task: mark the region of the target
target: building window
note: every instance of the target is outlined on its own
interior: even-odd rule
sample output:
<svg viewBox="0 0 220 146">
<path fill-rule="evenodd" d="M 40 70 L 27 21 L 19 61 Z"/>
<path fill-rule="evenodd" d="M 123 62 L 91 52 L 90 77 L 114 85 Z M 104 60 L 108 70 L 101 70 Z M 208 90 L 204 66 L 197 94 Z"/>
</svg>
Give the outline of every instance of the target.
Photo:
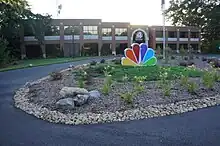
<svg viewBox="0 0 220 146">
<path fill-rule="evenodd" d="M 190 37 L 193 38 L 199 38 L 199 33 L 197 32 L 191 32 L 191 33 Z"/>
<path fill-rule="evenodd" d="M 102 36 L 112 36 L 112 32 L 111 28 L 102 28 Z"/>
<path fill-rule="evenodd" d="M 188 32 L 180 32 L 180 38 L 188 38 Z"/>
<path fill-rule="evenodd" d="M 156 38 L 163 38 L 163 31 L 156 31 Z"/>
<path fill-rule="evenodd" d="M 169 31 L 168 34 L 168 38 L 177 38 L 177 32 L 175 31 Z"/>
<path fill-rule="evenodd" d="M 115 36 L 127 36 L 127 28 L 116 28 L 115 31 Z"/>
<path fill-rule="evenodd" d="M 72 34 L 76 35 L 80 35 L 80 27 L 78 26 L 64 26 L 64 35 L 74 35 Z"/>
<path fill-rule="evenodd" d="M 83 26 L 83 34 L 86 35 L 98 35 L 98 26 Z"/>
<path fill-rule="evenodd" d="M 60 36 L 60 27 L 58 26 L 52 26 L 48 27 L 48 28 L 45 32 L 45 36 Z"/>
</svg>

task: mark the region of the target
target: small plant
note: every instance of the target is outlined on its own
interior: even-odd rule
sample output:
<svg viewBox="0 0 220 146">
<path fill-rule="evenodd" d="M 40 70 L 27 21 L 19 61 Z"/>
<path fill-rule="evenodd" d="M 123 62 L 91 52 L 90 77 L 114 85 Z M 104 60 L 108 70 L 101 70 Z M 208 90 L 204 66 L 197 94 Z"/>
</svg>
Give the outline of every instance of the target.
<svg viewBox="0 0 220 146">
<path fill-rule="evenodd" d="M 164 96 L 170 96 L 171 90 L 171 83 L 168 79 L 168 75 L 167 71 L 169 70 L 165 70 L 165 72 L 161 72 L 160 75 L 159 87 L 161 87 L 163 92 Z"/>
<path fill-rule="evenodd" d="M 51 73 L 50 74 L 50 75 L 53 81 L 54 80 L 58 80 L 62 79 L 62 73 L 58 72 L 53 72 Z"/>
<path fill-rule="evenodd" d="M 202 78 L 203 83 L 208 89 L 212 89 L 214 85 L 215 81 L 215 77 L 213 73 L 211 72 L 207 72 L 209 71 L 205 72 Z"/>
<path fill-rule="evenodd" d="M 110 91 L 112 83 L 112 79 L 111 75 L 107 75 L 105 79 L 105 80 L 102 90 L 103 94 L 107 95 Z"/>
<path fill-rule="evenodd" d="M 189 82 L 187 83 L 187 87 L 188 91 L 192 94 L 195 94 L 196 93 L 197 85 L 195 82 Z"/>
<path fill-rule="evenodd" d="M 186 87 L 187 87 L 188 82 L 189 80 L 188 76 L 186 76 L 182 75 L 180 79 L 180 82 L 181 86 Z"/>
<path fill-rule="evenodd" d="M 112 75 L 114 68 L 115 67 L 112 67 L 108 65 L 109 66 L 104 67 L 104 70 L 103 71 L 105 76 Z"/>
<path fill-rule="evenodd" d="M 90 61 L 90 65 L 96 65 L 98 63 L 96 61 L 92 61 L 91 63 Z"/>
<path fill-rule="evenodd" d="M 126 73 L 122 78 L 122 80 L 125 84 L 129 79 L 127 75 Z"/>
<path fill-rule="evenodd" d="M 85 83 L 83 79 L 79 79 L 78 81 L 78 85 L 80 88 L 84 88 L 85 87 Z"/>
<path fill-rule="evenodd" d="M 171 94 L 171 86 L 169 85 L 166 85 L 162 86 L 162 89 L 164 96 L 170 96 Z"/>
<path fill-rule="evenodd" d="M 110 91 L 110 86 L 108 84 L 104 84 L 102 88 L 102 92 L 104 95 L 108 95 Z"/>
<path fill-rule="evenodd" d="M 101 63 L 105 63 L 105 59 L 103 59 L 99 62 Z"/>
<path fill-rule="evenodd" d="M 122 99 L 128 104 L 132 104 L 133 102 L 133 96 L 136 94 L 132 92 L 127 92 L 125 93 L 121 93 L 120 95 L 121 99 Z"/>
</svg>

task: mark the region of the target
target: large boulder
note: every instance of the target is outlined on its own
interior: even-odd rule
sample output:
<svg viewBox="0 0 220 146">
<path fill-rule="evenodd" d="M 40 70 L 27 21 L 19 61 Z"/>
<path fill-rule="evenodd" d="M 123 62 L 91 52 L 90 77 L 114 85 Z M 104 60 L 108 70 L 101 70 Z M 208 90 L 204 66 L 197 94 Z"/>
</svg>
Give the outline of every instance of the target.
<svg viewBox="0 0 220 146">
<path fill-rule="evenodd" d="M 89 95 L 84 94 L 86 95 L 81 95 L 79 94 L 73 98 L 75 106 L 76 105 L 77 106 L 81 106 L 85 104 L 86 103 L 87 103 L 89 96 Z"/>
<path fill-rule="evenodd" d="M 60 100 L 56 102 L 56 106 L 59 108 L 68 109 L 73 109 L 75 107 L 74 100 L 73 98 L 66 98 L 64 99 L 60 99 Z"/>
<path fill-rule="evenodd" d="M 72 97 L 78 94 L 89 94 L 89 93 L 86 89 L 82 88 L 74 87 L 63 87 L 59 93 L 62 97 Z"/>
<path fill-rule="evenodd" d="M 101 95 L 99 91 L 97 90 L 93 90 L 89 92 L 89 96 L 91 99 L 95 99 L 100 98 Z"/>
</svg>

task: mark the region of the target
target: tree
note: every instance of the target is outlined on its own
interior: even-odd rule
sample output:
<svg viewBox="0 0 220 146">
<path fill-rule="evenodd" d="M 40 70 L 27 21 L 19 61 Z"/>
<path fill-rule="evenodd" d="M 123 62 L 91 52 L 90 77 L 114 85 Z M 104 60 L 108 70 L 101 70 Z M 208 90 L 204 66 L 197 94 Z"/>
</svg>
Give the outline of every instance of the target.
<svg viewBox="0 0 220 146">
<path fill-rule="evenodd" d="M 198 27 L 202 29 L 201 30 L 202 38 L 204 42 L 202 43 L 208 43 L 208 46 L 210 46 L 212 42 L 212 41 L 220 39 L 218 34 L 220 33 L 220 22 L 218 21 L 220 18 L 220 4 L 219 0 L 171 0 L 170 3 L 170 7 L 167 9 L 166 14 L 167 19 L 171 21 L 173 25 L 192 26 Z"/>
</svg>

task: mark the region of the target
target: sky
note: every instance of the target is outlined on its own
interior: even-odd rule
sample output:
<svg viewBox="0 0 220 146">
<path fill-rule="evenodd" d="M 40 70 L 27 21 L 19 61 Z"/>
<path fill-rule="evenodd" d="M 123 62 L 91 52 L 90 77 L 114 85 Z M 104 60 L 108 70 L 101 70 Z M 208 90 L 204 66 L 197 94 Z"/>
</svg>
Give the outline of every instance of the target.
<svg viewBox="0 0 220 146">
<path fill-rule="evenodd" d="M 47 13 L 53 16 L 53 18 L 72 19 L 101 19 L 105 22 L 129 22 L 134 25 L 163 25 L 163 18 L 161 12 L 161 0 L 28 0 L 32 10 L 35 13 L 45 14 Z M 62 4 L 61 14 L 57 18 L 57 4 Z M 169 4 L 169 0 L 165 0 L 165 8 L 168 8 Z M 170 25 L 170 23 L 166 21 L 166 25 Z"/>
</svg>

